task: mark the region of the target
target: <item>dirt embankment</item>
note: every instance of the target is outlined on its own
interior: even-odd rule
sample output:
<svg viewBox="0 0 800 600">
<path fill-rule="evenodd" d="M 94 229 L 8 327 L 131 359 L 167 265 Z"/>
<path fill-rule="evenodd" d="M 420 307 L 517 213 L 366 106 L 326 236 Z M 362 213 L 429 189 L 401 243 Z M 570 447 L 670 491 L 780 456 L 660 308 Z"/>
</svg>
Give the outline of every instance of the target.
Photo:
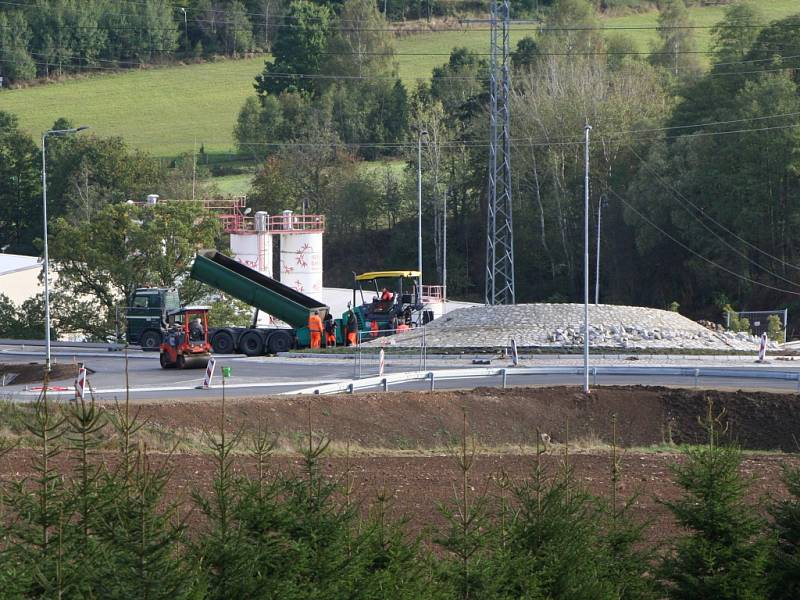
<svg viewBox="0 0 800 600">
<path fill-rule="evenodd" d="M 25 364 L 20 363 L 14 364 L 0 364 L 0 377 L 6 377 L 6 384 L 20 384 L 37 383 L 41 385 L 44 380 L 44 364 L 32 362 Z M 77 376 L 78 366 L 73 364 L 53 364 L 49 376 L 49 381 L 57 381 L 73 379 Z"/>
<path fill-rule="evenodd" d="M 547 433 L 554 443 L 587 446 L 608 444 L 612 437 L 612 415 L 616 417 L 618 443 L 624 447 L 640 447 L 663 444 L 702 443 L 707 436 L 698 419 L 706 414 L 710 400 L 714 414 L 724 413 L 721 419 L 729 427 L 722 437 L 736 442 L 746 449 L 797 452 L 800 433 L 800 414 L 797 396 L 785 394 L 680 390 L 654 387 L 604 387 L 595 389 L 589 397 L 574 388 L 478 388 L 470 391 L 402 392 L 316 397 L 270 397 L 229 401 L 226 413 L 228 428 L 254 428 L 260 421 L 288 442 L 301 438 L 308 427 L 309 411 L 313 430 L 324 433 L 339 443 L 350 439 L 354 446 L 366 449 L 411 450 L 439 449 L 449 446 L 461 435 L 464 411 L 467 416 L 470 431 L 484 448 L 530 446 L 536 443 L 537 433 Z M 160 427 L 182 431 L 214 428 L 219 425 L 220 403 L 204 401 L 196 403 L 174 402 L 153 403 L 142 406 L 142 416 Z"/>
</svg>

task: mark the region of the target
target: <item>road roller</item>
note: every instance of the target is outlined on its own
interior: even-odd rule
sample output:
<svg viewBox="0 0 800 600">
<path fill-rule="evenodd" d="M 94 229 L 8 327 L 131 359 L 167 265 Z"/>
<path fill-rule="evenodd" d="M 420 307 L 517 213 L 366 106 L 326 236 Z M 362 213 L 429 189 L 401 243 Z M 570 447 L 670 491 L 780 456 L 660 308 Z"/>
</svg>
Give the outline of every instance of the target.
<svg viewBox="0 0 800 600">
<path fill-rule="evenodd" d="M 212 349 L 208 339 L 208 314 L 210 307 L 206 306 L 185 306 L 167 313 L 166 318 L 167 324 L 162 333 L 162 341 L 160 347 L 160 363 L 162 368 L 206 368 Z"/>
</svg>

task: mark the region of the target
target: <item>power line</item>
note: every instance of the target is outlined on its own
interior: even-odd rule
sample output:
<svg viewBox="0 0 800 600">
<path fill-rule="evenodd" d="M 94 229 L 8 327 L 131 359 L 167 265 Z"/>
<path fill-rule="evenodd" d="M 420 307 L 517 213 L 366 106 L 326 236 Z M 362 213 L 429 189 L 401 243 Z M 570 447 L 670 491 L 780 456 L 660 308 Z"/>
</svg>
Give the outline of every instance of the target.
<svg viewBox="0 0 800 600">
<path fill-rule="evenodd" d="M 719 264 L 696 251 L 670 234 L 660 227 L 632 205 L 628 202 L 613 189 L 609 187 L 609 191 L 627 207 L 640 217 L 645 222 L 657 230 L 663 235 L 687 251 L 716 268 L 721 270 L 733 276 L 749 283 L 780 292 L 793 295 L 800 296 L 800 292 L 784 289 L 765 284 L 740 274 Z"/>
<path fill-rule="evenodd" d="M 673 194 L 677 198 L 687 203 L 706 219 L 750 248 L 783 265 L 800 271 L 800 266 L 789 263 L 773 255 L 754 244 L 743 238 L 725 226 L 708 215 L 699 207 L 677 189 L 662 178 L 655 170 L 651 168 L 641 156 L 632 148 L 630 148 L 632 152 L 646 169 L 651 173 L 662 186 Z M 766 271 L 774 276 L 784 280 L 795 285 L 799 285 L 770 271 Z M 718 238 L 718 234 L 712 231 Z"/>
<path fill-rule="evenodd" d="M 800 287 L 799 284 L 778 274 L 763 266 L 727 241 L 717 232 L 707 224 L 695 213 L 689 210 L 681 200 L 684 196 L 679 196 L 672 194 L 674 198 L 678 200 L 679 205 L 697 222 L 705 229 L 736 254 L 741 257 L 758 269 L 763 271 L 775 278 L 783 281 L 795 287 Z M 706 214 L 693 203 L 688 203 L 701 215 L 718 226 L 720 224 Z M 667 189 L 660 180 L 658 176 L 655 178 Z M 631 150 L 636 154 L 635 150 Z M 739 236 L 735 236 L 740 240 Z"/>
<path fill-rule="evenodd" d="M 296 147 L 321 148 L 342 147 L 363 148 L 412 149 L 416 148 L 416 142 L 353 142 L 338 141 L 334 142 L 247 142 L 247 146 L 271 148 Z M 583 144 L 582 140 L 575 139 L 571 140 L 537 141 L 531 137 L 511 138 L 510 143 L 520 144 L 524 143 L 536 147 L 567 146 L 579 146 Z M 771 127 L 740 129 L 720 132 L 703 132 L 691 134 L 695 136 L 705 135 L 710 136 L 718 136 L 741 133 L 757 132 L 800 127 L 800 123 L 788 125 Z M 481 140 L 453 140 L 445 142 L 440 142 L 439 146 L 443 148 L 485 148 L 489 146 L 488 142 Z M 205 144 L 216 144 L 229 143 L 230 140 L 203 139 Z M 632 138 L 626 141 L 630 143 L 654 141 L 655 138 Z M 194 139 L 173 139 L 169 139 L 169 143 L 193 143 Z M 608 140 L 613 140 L 614 131 L 604 136 L 598 131 L 598 137 Z M 661 139 L 673 139 L 679 136 L 666 136 Z M 629 147 L 628 143 L 624 147 Z"/>
</svg>

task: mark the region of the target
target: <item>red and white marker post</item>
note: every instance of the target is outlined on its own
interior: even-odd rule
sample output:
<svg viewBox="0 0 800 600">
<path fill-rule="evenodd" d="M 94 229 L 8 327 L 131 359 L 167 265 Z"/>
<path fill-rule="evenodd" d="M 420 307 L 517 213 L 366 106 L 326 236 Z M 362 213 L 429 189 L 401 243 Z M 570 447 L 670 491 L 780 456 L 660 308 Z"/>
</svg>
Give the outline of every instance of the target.
<svg viewBox="0 0 800 600">
<path fill-rule="evenodd" d="M 78 371 L 77 377 L 75 383 L 75 400 L 82 400 L 84 397 L 85 388 L 87 383 L 87 375 L 85 366 L 81 365 Z"/>
<path fill-rule="evenodd" d="M 381 349 L 379 355 L 379 372 L 378 377 L 382 377 L 384 373 L 385 363 L 385 354 L 384 349 Z"/>
<path fill-rule="evenodd" d="M 765 331 L 761 336 L 759 351 L 758 356 L 758 362 L 764 362 L 766 354 L 767 340 L 767 334 Z"/>
<path fill-rule="evenodd" d="M 216 362 L 214 357 L 211 357 L 208 362 L 204 379 L 203 385 L 203 389 L 210 389 Z"/>
</svg>

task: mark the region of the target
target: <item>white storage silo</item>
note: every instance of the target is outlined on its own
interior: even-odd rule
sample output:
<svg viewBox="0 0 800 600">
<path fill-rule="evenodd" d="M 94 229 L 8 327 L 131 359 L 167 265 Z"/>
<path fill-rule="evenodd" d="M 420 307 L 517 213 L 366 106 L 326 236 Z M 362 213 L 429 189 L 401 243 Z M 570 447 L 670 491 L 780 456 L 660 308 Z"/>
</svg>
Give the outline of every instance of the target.
<svg viewBox="0 0 800 600">
<path fill-rule="evenodd" d="M 273 277 L 272 242 L 272 236 L 268 231 L 268 216 L 266 212 L 259 211 L 254 214 L 254 229 L 231 233 L 230 238 L 230 246 L 235 259 L 239 262 L 268 276 Z"/>
<path fill-rule="evenodd" d="M 321 301 L 323 286 L 323 261 L 322 254 L 324 221 L 317 215 L 292 215 L 290 211 L 283 211 L 283 230 L 280 236 L 280 281 L 298 291 Z"/>
</svg>

